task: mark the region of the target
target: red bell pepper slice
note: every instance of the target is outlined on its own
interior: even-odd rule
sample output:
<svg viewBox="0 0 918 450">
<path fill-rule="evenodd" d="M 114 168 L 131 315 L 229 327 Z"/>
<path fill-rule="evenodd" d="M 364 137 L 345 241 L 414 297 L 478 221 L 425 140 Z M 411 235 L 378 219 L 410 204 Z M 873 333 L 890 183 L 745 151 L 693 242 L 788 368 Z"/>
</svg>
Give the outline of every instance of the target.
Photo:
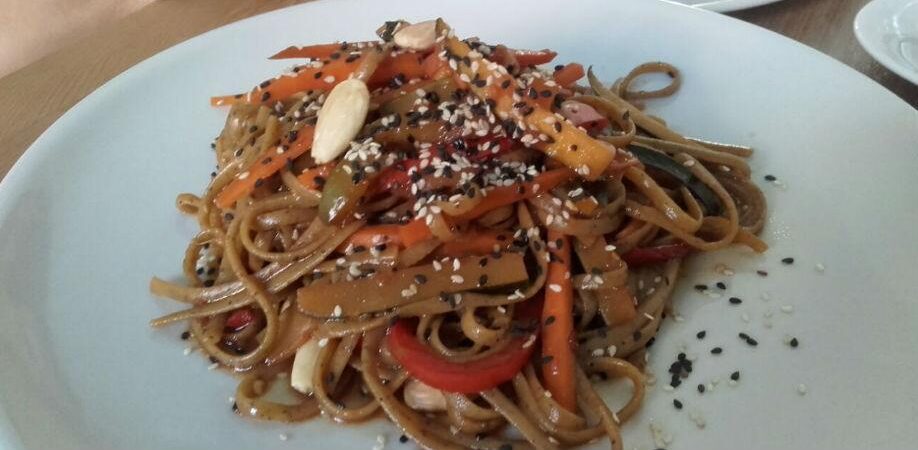
<svg viewBox="0 0 918 450">
<path fill-rule="evenodd" d="M 535 341 L 530 334 L 515 338 L 500 350 L 478 359 L 461 362 L 451 362 L 434 353 L 430 348 L 419 341 L 415 333 L 415 327 L 410 320 L 402 319 L 388 329 L 385 342 L 391 354 L 405 369 L 411 376 L 432 387 L 443 391 L 466 394 L 476 393 L 494 388 L 514 377 L 530 359 L 535 348 Z M 532 323 L 535 330 L 533 334 L 537 333 L 537 319 L 542 302 L 530 300 L 519 304 L 517 318 L 526 320 Z"/>
<path fill-rule="evenodd" d="M 255 321 L 256 317 L 254 312 L 251 308 L 245 307 L 236 310 L 228 317 L 225 323 L 225 327 L 230 329 L 237 330 L 241 329 Z"/>
<path fill-rule="evenodd" d="M 662 245 L 653 247 L 645 247 L 633 249 L 621 256 L 621 259 L 626 262 L 629 266 L 636 266 L 660 263 L 668 261 L 672 259 L 685 257 L 692 251 L 692 247 L 684 243 L 679 243 Z"/>
</svg>

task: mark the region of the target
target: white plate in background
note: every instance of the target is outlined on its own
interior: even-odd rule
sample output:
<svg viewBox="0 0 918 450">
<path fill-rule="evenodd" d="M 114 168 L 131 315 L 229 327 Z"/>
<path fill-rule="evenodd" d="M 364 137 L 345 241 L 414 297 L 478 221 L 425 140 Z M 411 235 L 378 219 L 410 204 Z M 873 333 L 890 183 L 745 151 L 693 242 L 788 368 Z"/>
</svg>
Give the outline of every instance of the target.
<svg viewBox="0 0 918 450">
<path fill-rule="evenodd" d="M 874 0 L 862 8 L 855 18 L 854 28 L 857 39 L 865 50 L 881 64 L 890 70 L 917 85 L 918 85 L 918 0 Z"/>
<path fill-rule="evenodd" d="M 720 12 L 729 12 L 756 7 L 776 2 L 781 0 L 666 0 L 673 2 L 708 10 Z"/>
<path fill-rule="evenodd" d="M 214 164 L 209 142 L 222 128 L 225 112 L 208 106 L 208 96 L 243 90 L 290 64 L 264 58 L 287 45 L 366 39 L 384 19 L 446 17 L 459 34 L 522 48 L 555 48 L 560 60 L 588 63 L 607 81 L 648 60 L 669 60 L 685 74 L 682 90 L 671 99 L 650 102 L 649 109 L 686 134 L 757 147 L 752 164 L 757 181 L 770 172 L 786 183 L 787 189 L 763 182 L 772 215 L 763 236 L 773 249 L 764 257 L 737 250 L 696 258 L 676 293 L 675 307 L 685 322 L 666 321 L 650 354 L 651 367 L 661 381 L 649 391 L 644 410 L 624 427 L 626 448 L 653 448 L 647 424 L 658 423 L 676 439 L 668 449 L 906 449 L 918 442 L 918 393 L 912 380 L 918 371 L 918 285 L 915 193 L 918 189 L 918 112 L 870 79 L 814 50 L 739 20 L 661 2 L 638 0 L 580 2 L 577 9 L 554 1 L 379 2 L 343 0 L 313 2 L 238 22 L 177 45 L 120 74 L 67 112 L 32 145 L 0 185 L 0 448 L 8 450 L 126 449 L 216 449 L 371 448 L 379 432 L 388 435 L 389 448 L 400 449 L 397 432 L 382 420 L 359 426 L 339 426 L 322 419 L 295 426 L 238 419 L 229 409 L 236 382 L 221 373 L 209 371 L 203 358 L 182 356 L 181 328 L 151 331 L 148 320 L 178 306 L 147 294 L 150 276 L 178 277 L 183 250 L 196 226 L 173 209 L 177 192 L 200 192 Z M 681 344 L 698 357 L 693 375 L 673 394 L 660 388 Z M 744 303 L 737 307 L 696 293 L 690 286 L 722 280 Z M 710 271 L 718 263 L 731 265 L 738 274 L 725 280 Z M 755 336 L 761 344 L 753 350 L 738 340 L 740 330 Z M 694 386 L 720 378 L 717 389 L 699 395 Z M 786 333 L 799 337 L 801 347 L 792 351 L 782 341 Z M 733 370 L 741 370 L 740 385 L 731 388 L 725 381 Z M 688 415 L 703 415 L 707 428 L 699 431 Z M 707 353 L 713 345 L 726 348 L 719 358 Z M 672 408 L 673 397 L 685 402 L 682 412 Z M 809 387 L 806 397 L 796 393 L 801 382 Z M 794 266 L 781 265 L 783 257 L 796 257 Z M 694 337 L 702 328 L 708 331 L 703 342 Z M 766 279 L 755 274 L 756 268 L 770 271 Z M 770 310 L 773 329 L 763 326 Z"/>
</svg>

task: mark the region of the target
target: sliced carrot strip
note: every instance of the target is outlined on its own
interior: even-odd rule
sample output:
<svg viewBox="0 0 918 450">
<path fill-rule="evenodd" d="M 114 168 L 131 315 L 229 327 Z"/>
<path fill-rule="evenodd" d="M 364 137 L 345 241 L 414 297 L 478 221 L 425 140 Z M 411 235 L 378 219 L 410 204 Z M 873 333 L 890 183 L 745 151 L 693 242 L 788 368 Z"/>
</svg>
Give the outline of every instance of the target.
<svg viewBox="0 0 918 450">
<path fill-rule="evenodd" d="M 553 257 L 548 266 L 544 303 L 542 315 L 543 334 L 542 347 L 542 372 L 545 383 L 553 398 L 563 407 L 572 412 L 576 412 L 576 386 L 574 353 L 572 349 L 573 341 L 573 289 L 570 275 L 571 265 L 570 244 L 567 237 L 558 232 L 548 229 L 548 241 L 558 244 L 549 247 Z"/>
<path fill-rule="evenodd" d="M 283 147 L 269 147 L 262 153 L 252 166 L 241 172 L 235 179 L 222 189 L 215 199 L 215 204 L 221 208 L 229 208 L 238 200 L 251 193 L 260 180 L 264 180 L 277 172 L 288 163 L 307 152 L 312 146 L 314 131 L 314 126 L 305 126 L 298 131 L 293 142 L 288 142 L 286 152 Z"/>
</svg>

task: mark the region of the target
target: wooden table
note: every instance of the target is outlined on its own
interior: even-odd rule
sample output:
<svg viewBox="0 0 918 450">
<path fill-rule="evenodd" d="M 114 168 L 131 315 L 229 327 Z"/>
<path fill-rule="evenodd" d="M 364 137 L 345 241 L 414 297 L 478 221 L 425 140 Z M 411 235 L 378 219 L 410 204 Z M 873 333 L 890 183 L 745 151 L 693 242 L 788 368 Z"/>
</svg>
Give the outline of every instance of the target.
<svg viewBox="0 0 918 450">
<path fill-rule="evenodd" d="M 103 83 L 142 60 L 170 46 L 222 25 L 264 12 L 302 2 L 297 0 L 200 0 L 194 1 L 160 0 L 113 24 L 102 27 L 90 36 L 1 79 L 0 86 L 0 176 L 4 176 L 12 165 L 32 142 L 63 113 Z M 882 67 L 863 51 L 853 36 L 852 25 L 856 13 L 869 0 L 788 0 L 731 15 L 788 36 L 828 54 L 866 74 L 903 98 L 913 106 L 918 107 L 918 88 Z"/>
</svg>

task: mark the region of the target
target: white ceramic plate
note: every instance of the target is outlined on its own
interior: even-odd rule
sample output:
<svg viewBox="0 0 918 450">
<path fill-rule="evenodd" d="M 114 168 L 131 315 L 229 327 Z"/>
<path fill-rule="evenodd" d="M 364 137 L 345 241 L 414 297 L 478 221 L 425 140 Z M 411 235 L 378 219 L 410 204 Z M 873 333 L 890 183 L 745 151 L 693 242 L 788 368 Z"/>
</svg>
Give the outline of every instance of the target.
<svg viewBox="0 0 918 450">
<path fill-rule="evenodd" d="M 913 83 L 918 84 L 918 0 L 874 0 L 862 8 L 855 18 L 854 26 L 856 37 L 865 50 L 879 62 L 892 71 Z"/>
<path fill-rule="evenodd" d="M 681 343 L 699 357 L 693 375 L 674 393 L 651 388 L 644 411 L 625 426 L 627 448 L 653 448 L 647 425 L 653 420 L 676 439 L 669 449 L 911 448 L 918 439 L 918 392 L 912 384 L 918 365 L 918 292 L 915 269 L 918 177 L 918 112 L 868 78 L 802 45 L 730 18 L 659 2 L 594 0 L 574 9 L 557 2 L 376 2 L 351 0 L 315 2 L 238 22 L 178 45 L 128 70 L 79 103 L 37 140 L 0 186 L 0 449 L 213 449 L 370 448 L 382 432 L 395 449 L 397 432 L 380 420 L 364 426 L 336 426 L 322 419 L 298 426 L 244 421 L 234 416 L 227 401 L 236 384 L 226 375 L 208 371 L 204 359 L 182 356 L 181 328 L 152 331 L 146 321 L 178 306 L 149 296 L 146 286 L 151 275 L 178 277 L 183 250 L 196 226 L 173 209 L 175 193 L 202 189 L 213 164 L 209 143 L 221 128 L 225 112 L 208 107 L 209 95 L 238 91 L 281 70 L 288 63 L 267 61 L 264 57 L 289 44 L 365 39 L 383 19 L 446 17 L 459 33 L 523 48 L 553 47 L 564 61 L 582 61 L 610 80 L 645 60 L 667 60 L 681 68 L 686 78 L 680 94 L 650 106 L 677 130 L 717 140 L 750 144 L 760 149 L 753 160 L 757 180 L 770 172 L 786 182 L 787 190 L 764 183 L 772 214 L 764 236 L 773 249 L 763 258 L 740 250 L 695 259 L 677 293 L 676 307 L 685 322 L 667 321 L 651 354 L 651 366 L 662 380 Z M 735 306 L 695 293 L 692 284 L 722 280 L 745 303 Z M 718 262 L 734 267 L 735 277 L 720 277 L 711 271 Z M 720 379 L 715 391 L 699 395 L 694 385 Z M 754 350 L 736 338 L 743 330 L 761 342 Z M 801 347 L 793 351 L 781 342 L 786 333 L 800 338 Z M 741 370 L 740 385 L 731 388 L 725 381 L 733 370 Z M 698 430 L 689 413 L 703 416 L 707 428 Z M 719 358 L 707 353 L 714 345 L 726 348 Z M 674 396 L 686 403 L 683 412 L 672 408 Z M 801 382 L 810 388 L 806 397 L 796 393 Z M 779 263 L 784 256 L 797 258 L 791 267 Z M 693 337 L 702 328 L 708 331 L 703 342 Z M 770 271 L 767 279 L 755 275 L 756 268 Z M 781 305 L 793 305 L 794 313 L 780 312 Z M 768 312 L 774 328 L 764 328 Z"/>
<path fill-rule="evenodd" d="M 777 2 L 778 0 L 666 0 L 687 5 L 718 12 L 728 12 L 751 8 Z"/>
</svg>

